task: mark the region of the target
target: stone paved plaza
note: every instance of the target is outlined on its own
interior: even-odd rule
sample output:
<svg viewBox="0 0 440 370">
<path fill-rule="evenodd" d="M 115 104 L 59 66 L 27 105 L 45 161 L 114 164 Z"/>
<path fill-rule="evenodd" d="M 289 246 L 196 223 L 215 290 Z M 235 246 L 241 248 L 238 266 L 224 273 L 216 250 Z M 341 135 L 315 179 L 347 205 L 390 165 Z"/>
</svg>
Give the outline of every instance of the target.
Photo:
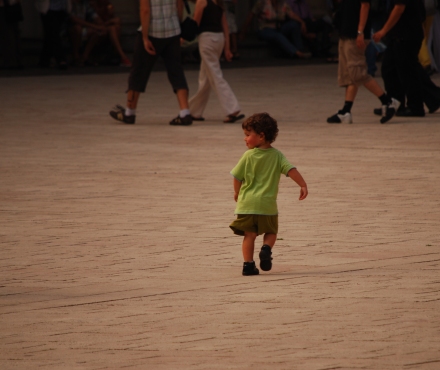
<svg viewBox="0 0 440 370">
<path fill-rule="evenodd" d="M 343 106 L 343 90 L 336 86 L 336 65 L 304 65 L 224 70 L 246 114 L 267 111 L 279 121 L 280 133 L 275 145 L 297 166 L 309 185 L 309 197 L 298 202 L 299 188 L 290 179 L 281 179 L 279 196 L 280 232 L 274 250 L 273 271 L 252 277 L 242 277 L 241 239 L 228 230 L 235 209 L 230 171 L 246 149 L 240 124 L 222 124 L 223 113 L 213 95 L 205 113 L 206 120 L 185 128 L 167 125 L 179 110 L 164 72 L 154 72 L 146 94 L 141 96 L 136 126 L 118 124 L 107 115 L 114 103 L 125 103 L 126 74 L 1 78 L 0 159 L 0 370 L 25 369 L 182 369 L 186 370 L 213 369 L 440 369 L 440 112 L 419 119 L 397 118 L 382 126 L 372 112 L 379 101 L 362 87 L 353 108 L 354 124 L 328 125 L 325 119 Z M 192 94 L 197 90 L 197 71 L 186 73 Z M 433 80 L 440 86 L 439 74 Z"/>
</svg>

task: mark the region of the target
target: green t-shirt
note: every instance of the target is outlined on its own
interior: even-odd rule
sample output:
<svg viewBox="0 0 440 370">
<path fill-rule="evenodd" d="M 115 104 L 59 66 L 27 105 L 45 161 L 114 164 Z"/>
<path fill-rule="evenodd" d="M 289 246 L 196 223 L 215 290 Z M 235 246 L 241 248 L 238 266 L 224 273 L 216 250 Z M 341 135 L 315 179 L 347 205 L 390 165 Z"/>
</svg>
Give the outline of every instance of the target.
<svg viewBox="0 0 440 370">
<path fill-rule="evenodd" d="M 239 194 L 235 211 L 235 214 L 249 214 L 272 215 L 278 215 L 278 210 L 276 201 L 278 192 L 278 188 L 281 174 L 287 175 L 290 170 L 296 167 L 289 163 L 283 154 L 278 150 L 274 148 L 264 149 L 255 148 L 246 151 L 238 163 L 231 172 L 232 176 L 242 183 Z"/>
</svg>

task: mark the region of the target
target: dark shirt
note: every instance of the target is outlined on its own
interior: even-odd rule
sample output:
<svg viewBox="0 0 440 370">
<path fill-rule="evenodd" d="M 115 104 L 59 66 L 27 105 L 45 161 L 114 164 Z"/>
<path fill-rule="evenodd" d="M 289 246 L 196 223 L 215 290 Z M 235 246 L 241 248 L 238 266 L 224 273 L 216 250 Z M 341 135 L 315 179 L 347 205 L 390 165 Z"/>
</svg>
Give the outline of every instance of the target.
<svg viewBox="0 0 440 370">
<path fill-rule="evenodd" d="M 222 22 L 223 10 L 220 6 L 216 4 L 211 0 L 207 0 L 207 5 L 204 9 L 201 21 L 199 27 L 199 33 L 206 32 L 217 32 L 215 33 L 223 32 Z"/>
<path fill-rule="evenodd" d="M 423 0 L 390 0 L 389 12 L 390 14 L 394 6 L 400 4 L 405 6 L 405 10 L 396 24 L 389 32 L 387 36 L 391 39 L 423 39 L 424 36 L 422 24 L 425 18 L 425 9 Z"/>
<path fill-rule="evenodd" d="M 339 16 L 340 18 L 339 34 L 342 39 L 356 39 L 358 30 L 360 15 L 361 3 L 371 3 L 371 0 L 342 0 L 339 10 L 340 12 Z M 371 26 L 370 17 L 369 15 L 364 29 L 364 39 L 370 39 L 371 33 Z"/>
</svg>

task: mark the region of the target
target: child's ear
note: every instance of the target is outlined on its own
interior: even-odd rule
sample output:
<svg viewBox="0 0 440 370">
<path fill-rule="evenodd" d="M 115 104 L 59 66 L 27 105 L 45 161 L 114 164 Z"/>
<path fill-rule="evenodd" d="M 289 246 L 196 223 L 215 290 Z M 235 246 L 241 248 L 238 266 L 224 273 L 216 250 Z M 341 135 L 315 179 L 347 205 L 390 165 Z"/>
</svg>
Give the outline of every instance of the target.
<svg viewBox="0 0 440 370">
<path fill-rule="evenodd" d="M 265 135 L 263 132 L 258 135 L 260 135 L 260 139 L 264 140 L 265 142 L 266 140 Z"/>
</svg>

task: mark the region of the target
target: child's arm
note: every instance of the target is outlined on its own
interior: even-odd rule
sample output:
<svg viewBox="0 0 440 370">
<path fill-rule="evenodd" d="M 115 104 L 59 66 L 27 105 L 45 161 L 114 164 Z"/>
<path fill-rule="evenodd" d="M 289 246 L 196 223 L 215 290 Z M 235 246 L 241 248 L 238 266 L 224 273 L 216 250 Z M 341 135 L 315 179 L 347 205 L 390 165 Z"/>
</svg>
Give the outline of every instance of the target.
<svg viewBox="0 0 440 370">
<path fill-rule="evenodd" d="M 234 200 L 237 202 L 238 197 L 239 193 L 242 183 L 234 177 L 233 179 L 234 193 Z"/>
<path fill-rule="evenodd" d="M 307 197 L 308 193 L 307 185 L 301 174 L 298 172 L 296 168 L 292 168 L 288 173 L 288 176 L 294 181 L 301 187 L 299 200 L 303 200 Z"/>
</svg>

